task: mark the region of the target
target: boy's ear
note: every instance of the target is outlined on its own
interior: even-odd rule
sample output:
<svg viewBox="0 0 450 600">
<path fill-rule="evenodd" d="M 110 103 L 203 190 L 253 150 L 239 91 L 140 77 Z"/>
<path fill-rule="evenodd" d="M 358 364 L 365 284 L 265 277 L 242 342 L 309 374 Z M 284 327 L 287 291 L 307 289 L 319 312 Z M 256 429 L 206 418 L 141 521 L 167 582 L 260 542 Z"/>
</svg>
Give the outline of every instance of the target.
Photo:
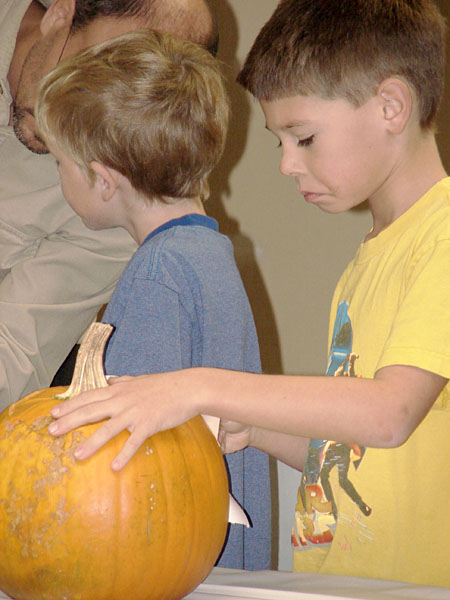
<svg viewBox="0 0 450 600">
<path fill-rule="evenodd" d="M 410 88 L 405 82 L 400 79 L 394 78 L 389 78 L 382 82 L 378 89 L 377 95 L 379 99 L 383 113 L 383 117 L 390 133 L 398 134 L 402 132 L 410 119 L 413 108 L 413 97 Z"/>
<path fill-rule="evenodd" d="M 44 36 L 48 34 L 51 30 L 57 31 L 66 28 L 70 29 L 75 11 L 76 0 L 55 0 L 46 11 L 42 19 L 40 25 L 41 34 Z"/>
<path fill-rule="evenodd" d="M 96 161 L 92 161 L 89 166 L 94 173 L 96 180 L 95 185 L 98 186 L 103 200 L 107 201 L 111 199 L 115 193 L 119 185 L 119 177 L 117 172 Z"/>
</svg>

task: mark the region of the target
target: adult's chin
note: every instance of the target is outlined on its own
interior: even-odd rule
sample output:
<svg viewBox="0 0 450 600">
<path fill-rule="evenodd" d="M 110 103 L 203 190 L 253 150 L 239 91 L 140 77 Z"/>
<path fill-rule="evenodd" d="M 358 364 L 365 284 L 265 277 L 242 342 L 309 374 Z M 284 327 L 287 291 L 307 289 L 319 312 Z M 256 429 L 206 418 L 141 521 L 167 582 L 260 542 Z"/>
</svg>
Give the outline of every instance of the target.
<svg viewBox="0 0 450 600">
<path fill-rule="evenodd" d="M 48 154 L 49 152 L 44 143 L 36 136 L 35 129 L 35 122 L 34 118 L 30 112 L 15 106 L 13 109 L 13 117 L 12 121 L 13 129 L 17 139 L 30 151 L 36 154 Z"/>
</svg>

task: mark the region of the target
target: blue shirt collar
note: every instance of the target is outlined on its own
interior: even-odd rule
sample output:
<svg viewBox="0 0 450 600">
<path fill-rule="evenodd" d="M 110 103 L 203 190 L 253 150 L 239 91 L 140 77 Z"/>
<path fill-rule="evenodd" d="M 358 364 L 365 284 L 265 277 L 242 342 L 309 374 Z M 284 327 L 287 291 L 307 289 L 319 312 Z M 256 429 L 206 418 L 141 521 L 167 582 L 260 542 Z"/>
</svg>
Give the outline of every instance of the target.
<svg viewBox="0 0 450 600">
<path fill-rule="evenodd" d="M 175 226 L 204 226 L 218 232 L 218 224 L 216 220 L 205 215 L 193 213 L 195 214 L 189 214 L 182 217 L 170 220 L 160 226 L 151 232 L 144 240 L 141 244 L 144 244 L 158 234 Z"/>
</svg>

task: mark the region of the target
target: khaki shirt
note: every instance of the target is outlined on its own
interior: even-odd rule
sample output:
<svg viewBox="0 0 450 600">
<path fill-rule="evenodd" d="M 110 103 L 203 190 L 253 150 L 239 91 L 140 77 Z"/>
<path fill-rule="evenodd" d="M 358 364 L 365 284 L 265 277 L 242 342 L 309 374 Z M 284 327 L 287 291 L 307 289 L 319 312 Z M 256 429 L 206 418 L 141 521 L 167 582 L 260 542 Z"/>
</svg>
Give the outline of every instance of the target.
<svg viewBox="0 0 450 600">
<path fill-rule="evenodd" d="M 93 319 L 102 305 L 107 302 L 120 275 L 136 246 L 130 236 L 122 228 L 91 232 L 66 203 L 60 189 L 55 162 L 51 155 L 35 155 L 16 139 L 9 121 L 11 98 L 7 77 L 19 25 L 31 0 L 0 0 L 0 410 L 27 393 L 48 386 L 60 365 Z"/>
</svg>

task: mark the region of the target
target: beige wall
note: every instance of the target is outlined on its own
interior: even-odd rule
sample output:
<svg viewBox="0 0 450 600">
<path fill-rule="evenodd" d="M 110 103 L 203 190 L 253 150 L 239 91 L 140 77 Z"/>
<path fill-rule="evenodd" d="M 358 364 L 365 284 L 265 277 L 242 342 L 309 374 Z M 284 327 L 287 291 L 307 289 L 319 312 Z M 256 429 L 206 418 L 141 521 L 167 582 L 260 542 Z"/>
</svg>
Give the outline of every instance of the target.
<svg viewBox="0 0 450 600">
<path fill-rule="evenodd" d="M 219 220 L 222 231 L 231 237 L 257 322 L 264 371 L 298 374 L 323 374 L 326 362 L 328 309 L 333 289 L 340 274 L 370 225 L 370 216 L 365 209 L 341 215 L 327 215 L 316 208 L 306 205 L 295 189 L 294 182 L 278 173 L 279 152 L 276 139 L 264 129 L 264 121 L 259 106 L 232 81 L 260 28 L 269 17 L 277 4 L 277 0 L 209 0 L 217 15 L 221 36 L 220 58 L 226 65 L 233 107 L 233 116 L 225 157 L 212 178 L 212 199 L 206 210 Z M 278 475 L 283 493 L 280 497 L 279 512 L 275 511 L 275 533 L 280 522 L 280 568 L 290 570 L 289 531 L 298 473 L 279 464 Z M 450 146 L 447 133 L 450 96 L 447 92 L 442 112 L 440 141 L 445 162 L 450 170 Z M 449 0 L 441 0 L 439 4 L 444 13 L 449 16 Z M 279 537 L 274 533 L 275 547 Z"/>
</svg>

